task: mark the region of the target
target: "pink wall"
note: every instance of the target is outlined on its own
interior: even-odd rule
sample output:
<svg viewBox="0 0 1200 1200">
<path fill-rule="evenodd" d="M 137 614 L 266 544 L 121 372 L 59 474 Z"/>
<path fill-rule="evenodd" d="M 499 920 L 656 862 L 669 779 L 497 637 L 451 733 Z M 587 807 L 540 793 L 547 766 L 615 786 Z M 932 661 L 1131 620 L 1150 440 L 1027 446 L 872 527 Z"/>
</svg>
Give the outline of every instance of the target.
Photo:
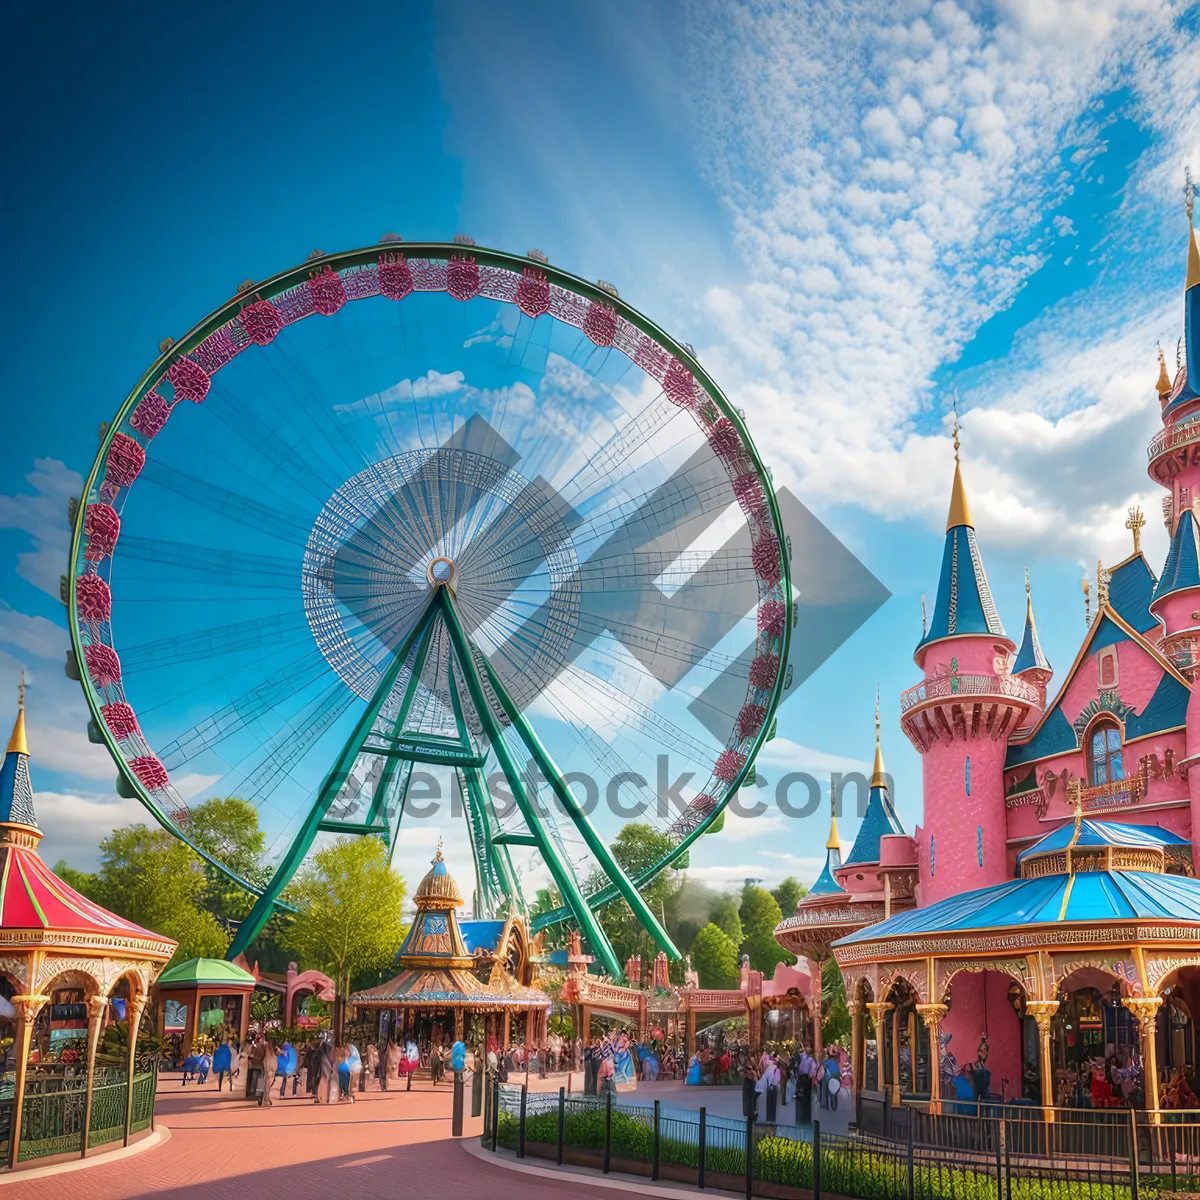
<svg viewBox="0 0 1200 1200">
<path fill-rule="evenodd" d="M 1019 1021 L 1007 998 L 1010 978 L 998 972 L 962 972 L 956 975 L 951 984 L 950 1009 L 943 1021 L 943 1032 L 951 1034 L 948 1048 L 955 1054 L 959 1067 L 976 1059 L 982 1033 L 987 1030 L 989 1047 L 988 1067 L 991 1071 L 991 1091 L 995 1094 L 1003 1093 L 1010 1098 L 1021 1094 L 1021 1043 Z"/>
<path fill-rule="evenodd" d="M 1200 622 L 1192 615 L 1197 611 L 1200 596 L 1193 590 L 1170 594 L 1154 605 L 1153 612 L 1161 621 L 1167 635 L 1193 630 L 1200 628 Z"/>
</svg>

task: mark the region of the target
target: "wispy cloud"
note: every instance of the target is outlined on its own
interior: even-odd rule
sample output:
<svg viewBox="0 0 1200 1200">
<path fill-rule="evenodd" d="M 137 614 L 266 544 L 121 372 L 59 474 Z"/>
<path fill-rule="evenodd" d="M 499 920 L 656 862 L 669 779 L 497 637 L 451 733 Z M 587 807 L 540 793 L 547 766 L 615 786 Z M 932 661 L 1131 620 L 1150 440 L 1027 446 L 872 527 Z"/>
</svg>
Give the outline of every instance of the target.
<svg viewBox="0 0 1200 1200">
<path fill-rule="evenodd" d="M 464 373 L 460 370 L 444 373 L 430 368 L 424 375 L 411 379 L 404 379 L 386 390 L 350 403 L 333 406 L 335 412 L 344 415 L 353 415 L 364 413 L 382 414 L 393 408 L 409 404 L 416 400 L 425 400 L 449 395 L 462 390 L 465 385 Z"/>
<path fill-rule="evenodd" d="M 61 461 L 51 458 L 34 459 L 34 470 L 24 477 L 31 490 L 0 496 L 0 527 L 23 531 L 30 536 L 34 549 L 18 554 L 17 574 L 41 590 L 57 598 L 60 577 L 67 569 L 70 534 L 67 511 L 69 497 L 81 495 L 83 481 L 78 472 L 68 469 Z"/>
</svg>

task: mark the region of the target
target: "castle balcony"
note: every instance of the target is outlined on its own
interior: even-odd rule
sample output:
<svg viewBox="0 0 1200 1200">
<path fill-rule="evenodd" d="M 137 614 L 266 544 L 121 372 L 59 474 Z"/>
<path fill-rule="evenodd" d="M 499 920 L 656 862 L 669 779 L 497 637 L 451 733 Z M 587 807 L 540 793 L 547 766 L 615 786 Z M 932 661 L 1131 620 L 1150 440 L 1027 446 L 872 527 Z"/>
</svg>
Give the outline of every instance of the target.
<svg viewBox="0 0 1200 1200">
<path fill-rule="evenodd" d="M 1156 460 L 1181 448 L 1200 443 L 1200 416 L 1195 416 L 1178 424 L 1164 427 L 1148 444 L 1147 453 L 1151 476 L 1160 482 L 1169 484 L 1170 479 L 1177 472 L 1166 465 L 1155 467 Z"/>
<path fill-rule="evenodd" d="M 1034 709 L 1041 707 L 1041 695 L 1036 687 L 1014 676 L 989 674 L 968 675 L 951 672 L 929 678 L 901 694 L 901 722 L 905 733 L 918 751 L 924 753 L 939 741 L 983 737 L 998 739 L 1011 737 L 1018 727 L 1028 725 Z"/>
<path fill-rule="evenodd" d="M 1147 790 L 1147 780 L 1139 774 L 1126 779 L 1113 781 L 1092 787 L 1084 787 L 1079 790 L 1082 807 L 1085 813 L 1101 813 L 1130 806 L 1137 803 Z"/>
</svg>

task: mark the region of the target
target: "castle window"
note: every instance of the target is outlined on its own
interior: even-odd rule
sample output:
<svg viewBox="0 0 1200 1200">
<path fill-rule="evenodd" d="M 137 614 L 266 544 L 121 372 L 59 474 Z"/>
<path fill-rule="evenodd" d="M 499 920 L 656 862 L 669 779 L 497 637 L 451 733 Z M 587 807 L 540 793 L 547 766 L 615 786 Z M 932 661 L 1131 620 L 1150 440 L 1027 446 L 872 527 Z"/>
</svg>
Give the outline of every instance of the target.
<svg viewBox="0 0 1200 1200">
<path fill-rule="evenodd" d="M 1114 688 L 1118 682 L 1118 663 L 1116 647 L 1107 647 L 1098 653 L 1098 664 L 1099 686 L 1103 689 Z"/>
<path fill-rule="evenodd" d="M 1089 735 L 1089 771 L 1092 787 L 1124 779 L 1120 729 L 1115 722 L 1106 720 L 1094 725 Z"/>
</svg>

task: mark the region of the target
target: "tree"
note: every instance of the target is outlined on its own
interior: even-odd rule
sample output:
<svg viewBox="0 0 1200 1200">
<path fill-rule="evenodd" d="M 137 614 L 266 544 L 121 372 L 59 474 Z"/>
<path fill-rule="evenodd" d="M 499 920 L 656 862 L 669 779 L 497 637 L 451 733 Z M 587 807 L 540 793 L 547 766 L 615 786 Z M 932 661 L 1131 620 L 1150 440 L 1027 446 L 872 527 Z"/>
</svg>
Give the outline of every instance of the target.
<svg viewBox="0 0 1200 1200">
<path fill-rule="evenodd" d="M 53 872 L 69 886 L 78 892 L 86 896 L 91 896 L 92 891 L 95 887 L 96 879 L 95 875 L 82 872 L 70 866 L 65 860 L 60 858 L 53 867 Z"/>
<path fill-rule="evenodd" d="M 700 984 L 703 988 L 721 989 L 738 987 L 740 982 L 738 946 L 717 924 L 709 923 L 698 932 L 692 944 L 690 954 L 693 966 L 698 973 Z"/>
<path fill-rule="evenodd" d="M 844 980 L 839 967 L 834 958 L 828 958 L 822 965 L 822 1036 L 825 1045 L 831 1045 L 846 1036 L 851 1030 L 852 1022 L 847 1005 Z"/>
<path fill-rule="evenodd" d="M 122 917 L 180 943 L 174 960 L 185 960 L 195 957 L 223 957 L 231 936 L 203 905 L 208 884 L 203 863 L 191 849 L 167 831 L 137 824 L 116 830 L 100 843 L 101 858 L 99 870 L 85 890 L 89 897 Z M 88 878 L 77 872 L 80 880 Z"/>
<path fill-rule="evenodd" d="M 755 885 L 747 885 L 743 891 L 739 913 L 744 931 L 744 936 L 741 948 L 742 952 L 749 955 L 751 967 L 769 977 L 779 962 L 795 963 L 796 957 L 781 947 L 774 937 L 774 930 L 782 919 L 782 914 L 779 904 L 771 893 Z"/>
<path fill-rule="evenodd" d="M 364 971 L 381 969 L 392 960 L 402 941 L 405 925 L 401 911 L 406 892 L 405 881 L 388 867 L 386 846 L 374 836 L 345 836 L 316 853 L 289 886 L 287 897 L 299 910 L 282 933 L 284 945 L 293 951 L 298 960 L 327 971 L 335 981 L 340 1002 L 335 1020 L 335 1036 L 340 1037 L 341 1010 L 352 976 Z"/>
<path fill-rule="evenodd" d="M 776 900 L 784 917 L 793 915 L 797 904 L 807 893 L 807 889 L 794 877 L 788 876 L 771 893 Z"/>
<path fill-rule="evenodd" d="M 737 898 L 731 894 L 726 893 L 720 895 L 710 910 L 709 918 L 710 922 L 720 927 L 733 942 L 736 947 L 741 946 L 745 936 L 741 920 Z"/>
<path fill-rule="evenodd" d="M 210 798 L 191 810 L 188 829 L 189 835 L 198 847 L 251 883 L 265 884 L 271 872 L 261 864 L 267 841 L 259 825 L 257 810 L 248 802 L 238 797 Z M 236 922 L 245 916 L 253 905 L 255 897 L 230 879 L 224 872 L 205 861 L 204 870 L 207 881 L 205 907 L 223 922 Z"/>
</svg>

